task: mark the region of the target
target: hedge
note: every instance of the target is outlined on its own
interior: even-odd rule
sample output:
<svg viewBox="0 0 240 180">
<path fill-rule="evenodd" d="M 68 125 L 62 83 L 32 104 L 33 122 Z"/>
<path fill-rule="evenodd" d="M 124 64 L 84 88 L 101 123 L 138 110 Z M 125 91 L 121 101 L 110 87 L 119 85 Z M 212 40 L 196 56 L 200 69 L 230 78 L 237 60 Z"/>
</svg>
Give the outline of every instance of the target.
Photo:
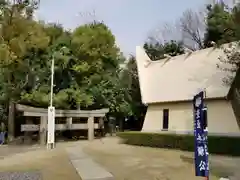
<svg viewBox="0 0 240 180">
<path fill-rule="evenodd" d="M 162 148 L 166 148 L 177 149 L 187 151 L 194 151 L 194 139 L 193 135 L 183 135 L 156 133 L 134 132 L 120 132 L 116 134 L 118 135 L 117 136 L 123 139 L 124 143 L 132 145 L 144 146 Z M 210 154 L 228 155 L 233 156 L 240 156 L 240 137 L 215 136 L 208 136 L 208 150 Z"/>
</svg>

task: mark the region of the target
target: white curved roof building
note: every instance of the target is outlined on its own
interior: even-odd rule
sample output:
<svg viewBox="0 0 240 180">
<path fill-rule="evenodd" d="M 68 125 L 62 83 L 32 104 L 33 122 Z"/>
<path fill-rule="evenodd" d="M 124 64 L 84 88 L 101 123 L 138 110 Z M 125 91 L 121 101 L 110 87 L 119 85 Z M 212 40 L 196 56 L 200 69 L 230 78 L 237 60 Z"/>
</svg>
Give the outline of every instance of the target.
<svg viewBox="0 0 240 180">
<path fill-rule="evenodd" d="M 222 48 L 209 48 L 169 58 L 167 58 L 157 61 L 152 61 L 145 52 L 142 47 L 136 47 L 136 55 L 142 100 L 143 103 L 148 105 L 148 109 L 146 115 L 142 131 L 161 132 L 161 131 L 188 132 L 193 130 L 193 110 L 192 99 L 195 94 L 202 90 L 206 91 L 206 102 L 208 109 L 208 129 L 210 133 L 239 133 L 239 127 L 233 111 L 230 101 L 227 101 L 227 97 L 230 87 L 225 85 L 223 82 L 223 78 L 228 76 L 228 72 L 224 71 L 216 66 L 220 64 L 220 67 L 225 67 L 227 64 L 221 64 L 220 58 L 224 57 L 225 55 Z"/>
</svg>

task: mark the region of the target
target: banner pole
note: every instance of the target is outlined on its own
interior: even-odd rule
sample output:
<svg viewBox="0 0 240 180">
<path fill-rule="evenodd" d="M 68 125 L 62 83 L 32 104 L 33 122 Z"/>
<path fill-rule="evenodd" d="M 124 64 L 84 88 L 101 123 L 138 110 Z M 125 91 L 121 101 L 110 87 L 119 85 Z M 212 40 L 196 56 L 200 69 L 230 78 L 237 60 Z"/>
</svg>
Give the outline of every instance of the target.
<svg viewBox="0 0 240 180">
<path fill-rule="evenodd" d="M 204 98 L 205 100 L 207 95 L 206 92 L 206 88 L 204 88 Z M 209 180 L 209 174 L 208 172 L 208 176 L 205 177 L 205 180 Z M 206 107 L 206 104 L 203 105 Z M 208 151 L 208 155 L 209 157 L 209 153 Z M 207 127 L 206 127 L 207 129 L 209 128 Z M 208 123 L 207 124 L 208 126 Z M 208 159 L 208 161 L 209 161 L 209 160 Z M 208 162 L 208 164 L 209 164 L 209 163 Z M 209 167 L 208 166 L 208 168 L 209 168 Z"/>
</svg>

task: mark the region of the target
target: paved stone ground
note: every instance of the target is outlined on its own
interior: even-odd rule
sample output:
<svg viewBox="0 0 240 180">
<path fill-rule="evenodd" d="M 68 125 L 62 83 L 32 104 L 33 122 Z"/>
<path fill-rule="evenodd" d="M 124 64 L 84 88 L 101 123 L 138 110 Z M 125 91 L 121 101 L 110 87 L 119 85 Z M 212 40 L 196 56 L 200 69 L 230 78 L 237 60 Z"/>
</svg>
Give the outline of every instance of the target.
<svg viewBox="0 0 240 180">
<path fill-rule="evenodd" d="M 182 160 L 182 156 L 187 154 L 192 155 L 192 153 L 180 151 L 154 148 L 131 146 L 123 144 L 119 144 L 119 139 L 115 138 L 106 138 L 102 140 L 96 140 L 90 143 L 82 145 L 83 151 L 91 156 L 96 162 L 100 164 L 113 174 L 116 180 L 177 180 L 193 180 L 204 179 L 200 177 L 195 177 L 195 173 L 193 164 Z M 222 158 L 216 157 L 221 162 L 231 161 L 231 158 Z M 217 180 L 220 178 L 215 175 L 211 175 L 210 180 Z"/>
<path fill-rule="evenodd" d="M 2 159 L 0 159 L 0 172 L 36 172 L 36 171 L 40 172 L 44 180 L 50 180 L 54 179 L 63 180 L 69 179 L 74 180 L 79 180 L 80 178 L 70 162 L 65 150 L 70 147 L 74 147 L 76 154 L 82 150 L 96 162 L 112 174 L 116 180 L 194 180 L 202 179 L 194 176 L 194 167 L 189 161 L 183 160 L 182 156 L 190 155 L 191 157 L 192 153 L 184 152 L 180 151 L 152 148 L 132 146 L 121 144 L 119 144 L 119 139 L 115 137 L 111 137 L 109 138 L 105 138 L 101 140 L 95 140 L 91 142 L 86 141 L 68 142 L 58 143 L 56 149 L 48 151 L 44 148 L 34 147 L 0 147 L 0 155 L 2 155 Z M 227 157 L 215 157 L 219 164 L 231 164 L 234 170 L 240 172 L 238 165 L 240 160 L 235 161 L 233 158 Z M 210 180 L 218 180 L 218 177 L 211 175 Z M 215 167 L 213 171 L 218 171 L 222 172 L 221 168 Z M 93 171 L 91 167 L 88 167 L 89 171 Z"/>
<path fill-rule="evenodd" d="M 229 177 L 230 180 L 239 180 L 240 178 L 240 158 L 238 157 L 230 157 L 224 156 L 210 155 L 210 159 L 209 157 L 210 163 L 210 171 L 220 177 Z M 181 155 L 181 159 L 192 164 L 194 164 L 194 155 L 190 153 L 187 153 L 182 156 Z"/>
</svg>

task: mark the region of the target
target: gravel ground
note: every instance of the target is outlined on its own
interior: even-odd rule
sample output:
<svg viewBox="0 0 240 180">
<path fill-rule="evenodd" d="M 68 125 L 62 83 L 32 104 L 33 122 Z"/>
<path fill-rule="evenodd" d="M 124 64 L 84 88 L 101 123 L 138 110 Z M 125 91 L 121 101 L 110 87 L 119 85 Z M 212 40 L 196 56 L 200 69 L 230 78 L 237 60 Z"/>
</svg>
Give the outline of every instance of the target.
<svg viewBox="0 0 240 180">
<path fill-rule="evenodd" d="M 42 177 L 41 172 L 37 172 L 39 171 L 35 172 L 4 172 L 0 173 L 0 180 L 42 180 Z"/>
<path fill-rule="evenodd" d="M 19 145 L 21 146 L 13 145 L 8 145 L 10 146 L 4 145 L 0 145 L 0 159 L 4 158 L 5 157 L 13 155 L 18 153 L 22 153 L 26 152 L 33 151 L 40 149 L 41 149 L 41 147 L 37 145 L 27 146 Z"/>
<path fill-rule="evenodd" d="M 5 154 L 4 158 L 0 160 L 0 180 L 6 180 L 1 178 L 1 174 L 8 174 L 9 177 L 9 172 L 14 172 L 15 179 L 5 179 L 8 180 L 40 180 L 40 177 L 42 177 L 42 180 L 67 180 L 65 179 L 74 180 L 80 180 L 79 176 L 70 162 L 66 153 L 63 145 L 53 150 L 48 150 L 39 148 L 39 149 L 32 150 L 25 152 L 21 151 L 21 152 L 15 149 L 16 154 Z"/>
</svg>

